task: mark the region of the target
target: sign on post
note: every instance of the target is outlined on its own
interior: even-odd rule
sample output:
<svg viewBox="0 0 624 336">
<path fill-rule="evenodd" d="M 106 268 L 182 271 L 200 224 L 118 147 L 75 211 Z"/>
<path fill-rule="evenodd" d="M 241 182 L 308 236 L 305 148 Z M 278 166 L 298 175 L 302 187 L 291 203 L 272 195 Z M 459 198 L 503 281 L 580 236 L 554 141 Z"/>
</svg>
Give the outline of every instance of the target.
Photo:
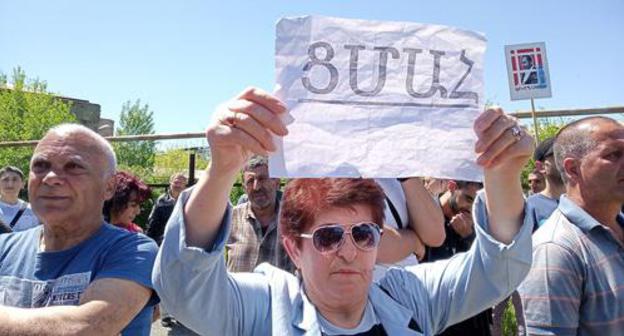
<svg viewBox="0 0 624 336">
<path fill-rule="evenodd" d="M 518 44 L 505 46 L 505 53 L 510 91 L 511 100 L 519 100 L 535 98 L 544 98 L 551 97 L 551 86 L 546 53 L 545 43 L 540 43 Z"/>
<path fill-rule="evenodd" d="M 429 176 L 481 181 L 482 171 L 475 163 L 473 122 L 483 107 L 483 56 L 487 42 L 482 34 L 445 26 L 395 22 L 385 22 L 308 16 L 281 19 L 276 26 L 276 64 L 277 96 L 289 106 L 289 134 L 278 142 L 278 152 L 270 157 L 271 176 L 288 177 L 390 177 Z"/>
</svg>

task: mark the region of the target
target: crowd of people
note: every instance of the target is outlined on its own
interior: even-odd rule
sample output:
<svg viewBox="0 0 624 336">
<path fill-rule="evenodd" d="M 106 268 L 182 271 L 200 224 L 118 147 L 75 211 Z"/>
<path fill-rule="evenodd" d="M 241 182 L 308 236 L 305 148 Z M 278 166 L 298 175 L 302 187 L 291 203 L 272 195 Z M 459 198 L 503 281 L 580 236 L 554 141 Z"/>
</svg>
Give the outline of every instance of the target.
<svg viewBox="0 0 624 336">
<path fill-rule="evenodd" d="M 564 126 L 555 136 L 537 144 L 516 121 L 498 108 L 488 108 L 475 121 L 477 163 L 484 169 L 484 181 L 467 181 L 421 177 L 391 179 L 301 178 L 283 182 L 269 176 L 267 155 L 276 149 L 271 137 L 289 136 L 280 116 L 287 110 L 280 100 L 258 89 L 248 89 L 234 99 L 238 101 L 218 110 L 207 130 L 212 162 L 192 189 L 184 173 L 172 174 L 167 192 L 156 199 L 144 229 L 134 221 L 152 195 L 150 187 L 128 172 L 118 171 L 114 150 L 104 138 L 86 127 L 67 123 L 50 129 L 35 148 L 27 178 L 19 168 L 8 166 L 0 169 L 0 290 L 0 335 L 149 335 L 152 322 L 159 319 L 165 327 L 178 322 L 203 335 L 502 335 L 503 312 L 511 299 L 521 335 L 620 335 L 624 329 L 624 219 L 624 126 L 607 117 L 587 117 Z M 531 189 L 524 195 L 520 173 L 532 155 L 536 166 L 526 181 Z M 236 205 L 229 203 L 231 188 L 240 178 L 245 194 Z M 26 183 L 28 203 L 19 197 Z"/>
</svg>

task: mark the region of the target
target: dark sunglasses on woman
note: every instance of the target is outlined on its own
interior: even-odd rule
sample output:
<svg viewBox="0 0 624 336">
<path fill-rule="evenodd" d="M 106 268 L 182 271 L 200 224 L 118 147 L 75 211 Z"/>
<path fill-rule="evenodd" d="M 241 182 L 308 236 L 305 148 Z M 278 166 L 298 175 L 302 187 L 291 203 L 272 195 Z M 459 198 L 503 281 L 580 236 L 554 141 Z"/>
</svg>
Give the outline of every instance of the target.
<svg viewBox="0 0 624 336">
<path fill-rule="evenodd" d="M 345 243 L 345 235 L 350 235 L 353 243 L 356 247 L 364 251 L 370 251 L 378 246 L 383 230 L 375 223 L 364 222 L 347 226 L 337 223 L 329 224 L 325 224 L 316 228 L 310 233 L 303 233 L 298 236 L 302 238 L 312 239 L 313 245 L 318 252 L 323 253 L 330 253 L 339 249 Z"/>
</svg>

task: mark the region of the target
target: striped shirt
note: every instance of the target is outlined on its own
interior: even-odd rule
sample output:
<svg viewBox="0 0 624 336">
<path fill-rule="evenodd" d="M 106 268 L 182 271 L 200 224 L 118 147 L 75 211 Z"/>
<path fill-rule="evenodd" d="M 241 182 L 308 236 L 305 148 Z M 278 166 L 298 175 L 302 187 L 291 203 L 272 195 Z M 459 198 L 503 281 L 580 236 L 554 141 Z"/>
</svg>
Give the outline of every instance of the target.
<svg viewBox="0 0 624 336">
<path fill-rule="evenodd" d="M 529 274 L 518 290 L 522 298 L 528 333 L 542 335 L 622 335 L 624 331 L 624 247 L 604 226 L 564 195 L 561 199 L 558 207 L 540 229 L 533 235 L 533 265 Z M 621 213 L 617 219 L 620 225 L 624 225 L 624 218 Z"/>
<path fill-rule="evenodd" d="M 234 207 L 232 215 L 232 226 L 229 238 L 226 245 L 227 265 L 228 271 L 233 272 L 252 272 L 256 266 L 264 262 L 268 262 L 274 266 L 287 271 L 293 271 L 294 268 L 288 256 L 281 243 L 281 238 L 278 232 L 278 225 L 277 227 L 279 203 L 276 204 L 276 208 L 275 217 L 264 231 L 252 211 L 250 201 Z"/>
</svg>

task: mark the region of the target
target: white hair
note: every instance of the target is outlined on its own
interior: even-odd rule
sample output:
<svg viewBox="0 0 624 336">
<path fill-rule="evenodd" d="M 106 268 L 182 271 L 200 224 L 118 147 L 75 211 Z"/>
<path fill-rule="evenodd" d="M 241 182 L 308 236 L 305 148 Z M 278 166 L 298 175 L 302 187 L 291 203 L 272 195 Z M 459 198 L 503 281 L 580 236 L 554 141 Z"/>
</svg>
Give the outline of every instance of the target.
<svg viewBox="0 0 624 336">
<path fill-rule="evenodd" d="M 112 146 L 104 137 L 87 127 L 79 124 L 71 123 L 65 123 L 53 127 L 48 130 L 45 135 L 44 138 L 51 134 L 55 134 L 59 136 L 64 137 L 73 134 L 81 134 L 93 139 L 100 148 L 102 152 L 106 157 L 108 165 L 107 164 L 106 177 L 113 176 L 116 172 L 117 161 L 115 152 Z"/>
</svg>

